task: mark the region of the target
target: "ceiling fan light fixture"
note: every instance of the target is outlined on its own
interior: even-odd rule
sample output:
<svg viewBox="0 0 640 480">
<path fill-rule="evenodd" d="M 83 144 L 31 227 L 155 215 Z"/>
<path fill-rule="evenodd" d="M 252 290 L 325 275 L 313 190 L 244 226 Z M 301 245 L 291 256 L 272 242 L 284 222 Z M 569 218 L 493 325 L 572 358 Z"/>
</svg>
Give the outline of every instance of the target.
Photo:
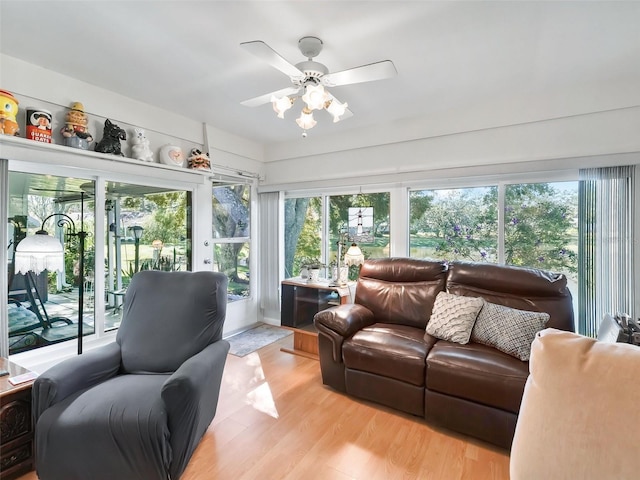
<svg viewBox="0 0 640 480">
<path fill-rule="evenodd" d="M 302 111 L 300 117 L 295 120 L 298 126 L 304 130 L 312 129 L 318 122 L 313 118 L 313 113 L 309 108 L 305 107 Z"/>
<path fill-rule="evenodd" d="M 319 110 L 323 109 L 325 104 L 328 99 L 329 95 L 325 90 L 322 84 L 315 85 L 311 84 L 307 84 L 305 88 L 305 93 L 302 97 L 302 99 L 310 110 Z"/>
<path fill-rule="evenodd" d="M 329 101 L 325 103 L 325 108 L 333 117 L 333 122 L 336 123 L 341 120 L 340 117 L 345 113 L 348 106 L 348 102 L 342 103 L 336 99 L 332 97 Z"/>
<path fill-rule="evenodd" d="M 292 107 L 294 100 L 287 96 L 285 96 L 278 98 L 274 95 L 272 95 L 271 100 L 273 107 L 274 111 L 277 113 L 277 117 L 283 119 L 284 117 L 284 113 Z"/>
<path fill-rule="evenodd" d="M 296 120 L 297 124 L 304 129 L 303 138 L 307 135 L 306 130 L 316 125 L 311 111 L 325 109 L 333 118 L 333 123 L 349 118 L 354 115 L 348 108 L 348 104 L 338 101 L 325 87 L 330 88 L 391 78 L 397 75 L 397 71 L 392 61 L 384 60 L 332 73 L 324 64 L 313 60 L 322 51 L 323 43 L 321 39 L 311 36 L 301 37 L 298 43 L 299 51 L 308 59 L 296 64 L 291 63 L 264 42 L 259 40 L 244 42 L 239 45 L 247 51 L 288 76 L 292 86 L 240 102 L 243 106 L 256 107 L 271 102 L 274 110 L 279 118 L 284 118 L 284 114 L 298 98 L 303 98 L 303 112 Z"/>
</svg>

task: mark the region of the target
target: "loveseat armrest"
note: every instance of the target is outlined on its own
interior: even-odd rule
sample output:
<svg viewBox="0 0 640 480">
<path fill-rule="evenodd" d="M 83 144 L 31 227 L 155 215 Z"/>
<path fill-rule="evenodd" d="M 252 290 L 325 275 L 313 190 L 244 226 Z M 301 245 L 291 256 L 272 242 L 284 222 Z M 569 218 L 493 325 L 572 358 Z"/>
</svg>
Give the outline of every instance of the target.
<svg viewBox="0 0 640 480">
<path fill-rule="evenodd" d="M 333 347 L 333 360 L 336 362 L 341 362 L 341 350 L 343 341 L 352 336 L 358 331 L 365 327 L 374 323 L 374 316 L 372 311 L 362 305 L 356 304 L 343 304 L 318 312 L 314 317 L 314 323 L 320 334 L 324 334 L 331 340 Z"/>
<path fill-rule="evenodd" d="M 121 357 L 120 346 L 114 342 L 104 346 L 91 350 L 80 356 L 76 356 L 65 360 L 55 365 L 44 372 L 35 380 L 32 389 L 34 423 L 36 422 L 42 413 L 47 409 L 70 395 L 98 384 L 118 374 L 121 364 Z"/>
</svg>

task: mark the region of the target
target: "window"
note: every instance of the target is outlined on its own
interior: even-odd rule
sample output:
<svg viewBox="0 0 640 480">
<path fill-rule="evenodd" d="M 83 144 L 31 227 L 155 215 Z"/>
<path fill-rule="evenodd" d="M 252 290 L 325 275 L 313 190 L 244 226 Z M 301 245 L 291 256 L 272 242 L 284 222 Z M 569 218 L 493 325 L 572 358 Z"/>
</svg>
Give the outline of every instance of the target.
<svg viewBox="0 0 640 480">
<path fill-rule="evenodd" d="M 121 308 L 124 294 L 134 274 L 142 270 L 187 271 L 191 269 L 191 233 L 189 216 L 191 192 L 116 182 L 107 182 L 105 213 L 105 254 L 105 299 L 105 332 L 119 327 L 122 313 Z"/>
<path fill-rule="evenodd" d="M 299 276 L 302 268 L 306 264 L 320 262 L 322 247 L 322 197 L 306 197 L 302 198 L 290 198 L 285 200 L 285 278 Z"/>
<path fill-rule="evenodd" d="M 578 224 L 578 182 L 562 182 L 558 183 L 543 183 L 513 184 L 505 186 L 504 245 L 505 264 L 534 267 L 565 274 L 569 281 L 569 287 L 573 292 L 577 292 Z"/>
<path fill-rule="evenodd" d="M 453 189 L 423 190 L 411 191 L 409 195 L 410 215 L 410 256 L 418 258 L 495 262 L 537 268 L 565 274 L 575 300 L 578 283 L 577 275 L 578 235 L 578 182 L 505 184 L 503 188 L 492 186 Z M 498 206 L 500 202 L 504 204 L 502 223 L 498 220 Z M 499 246 L 499 233 L 503 234 L 503 247 Z"/>
<path fill-rule="evenodd" d="M 214 270 L 226 274 L 229 280 L 228 289 L 228 301 L 232 302 L 250 297 L 250 264 L 249 260 L 250 244 L 250 220 L 251 184 L 237 184 L 236 185 L 214 186 L 212 190 L 212 204 L 213 208 L 212 221 L 212 234 L 214 245 Z"/>
<path fill-rule="evenodd" d="M 337 267 L 338 245 L 340 241 L 343 245 L 341 252 L 343 258 L 350 243 L 357 243 L 367 258 L 389 257 L 390 245 L 390 233 L 389 229 L 390 215 L 390 192 L 377 193 L 316 196 L 311 197 L 289 198 L 285 199 L 285 277 L 292 277 L 300 275 L 303 266 L 317 264 L 325 266 L 320 275 L 328 279 L 335 274 L 332 267 Z M 354 280 L 357 276 L 358 266 L 351 266 L 349 277 Z"/>
<path fill-rule="evenodd" d="M 346 240 L 342 253 L 342 258 L 351 243 L 357 243 L 366 258 L 381 258 L 389 256 L 390 248 L 390 236 L 389 232 L 390 214 L 390 195 L 387 191 L 382 193 L 374 193 L 347 195 L 337 195 L 329 197 L 329 242 L 328 246 L 330 265 L 335 267 L 338 250 L 338 244 L 342 233 L 342 241 Z M 356 280 L 359 270 L 356 265 L 349 268 L 349 280 Z"/>
<path fill-rule="evenodd" d="M 496 262 L 498 249 L 497 220 L 497 186 L 486 187 L 414 191 L 410 192 L 410 256 L 417 258 L 431 258 L 436 259 Z"/>
<path fill-rule="evenodd" d="M 9 353 L 13 354 L 77 338 L 79 315 L 78 305 L 80 289 L 84 289 L 83 318 L 83 335 L 89 335 L 95 332 L 95 319 L 91 289 L 94 279 L 94 202 L 89 193 L 81 205 L 81 193 L 93 190 L 93 182 L 87 180 L 16 172 L 9 172 L 9 225 L 7 238 L 9 283 L 8 299 Z M 39 274 L 32 272 L 22 273 L 15 271 L 15 247 L 28 235 L 34 235 L 41 227 L 51 235 L 57 237 L 64 246 L 64 270 L 60 272 L 44 271 Z M 71 220 L 75 232 L 82 230 L 88 234 L 85 244 L 85 268 L 83 279 L 79 274 L 79 250 L 78 237 L 69 237 L 65 235 L 69 226 L 58 223 L 62 218 Z"/>
</svg>

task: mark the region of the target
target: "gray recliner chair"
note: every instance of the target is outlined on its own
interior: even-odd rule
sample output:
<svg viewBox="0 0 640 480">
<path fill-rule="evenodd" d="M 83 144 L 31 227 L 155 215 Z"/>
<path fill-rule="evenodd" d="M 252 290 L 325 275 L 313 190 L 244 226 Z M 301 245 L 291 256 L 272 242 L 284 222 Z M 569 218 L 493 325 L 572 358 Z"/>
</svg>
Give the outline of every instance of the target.
<svg viewBox="0 0 640 480">
<path fill-rule="evenodd" d="M 210 272 L 176 272 L 142 271 L 134 276 L 125 296 L 122 322 L 114 342 L 58 364 L 43 373 L 35 382 L 33 388 L 33 409 L 35 426 L 36 470 L 40 480 L 134 480 L 176 480 L 181 476 L 199 442 L 215 415 L 229 343 L 222 338 L 227 298 L 227 278 L 223 274 Z"/>
</svg>

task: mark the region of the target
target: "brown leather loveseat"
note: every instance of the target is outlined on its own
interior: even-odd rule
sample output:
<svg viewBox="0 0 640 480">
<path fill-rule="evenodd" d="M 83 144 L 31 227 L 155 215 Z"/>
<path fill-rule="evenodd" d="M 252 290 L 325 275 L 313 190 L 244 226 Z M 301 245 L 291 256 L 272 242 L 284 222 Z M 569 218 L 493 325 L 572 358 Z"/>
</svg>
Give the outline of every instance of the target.
<svg viewBox="0 0 640 480">
<path fill-rule="evenodd" d="M 545 312 L 550 316 L 545 326 L 570 331 L 574 329 L 572 299 L 563 275 L 532 269 L 490 264 L 454 262 L 450 263 L 406 258 L 368 259 L 361 269 L 357 284 L 354 303 L 333 307 L 316 314 L 314 321 L 319 333 L 319 353 L 323 383 L 347 394 L 378 403 L 421 417 L 432 423 L 508 448 L 511 444 L 524 387 L 528 374 L 528 363 L 492 346 L 472 341 L 463 344 L 436 338 L 425 331 L 439 292 L 468 297 L 482 297 L 484 301 L 468 299 L 474 303 L 501 305 L 528 312 Z"/>
</svg>

